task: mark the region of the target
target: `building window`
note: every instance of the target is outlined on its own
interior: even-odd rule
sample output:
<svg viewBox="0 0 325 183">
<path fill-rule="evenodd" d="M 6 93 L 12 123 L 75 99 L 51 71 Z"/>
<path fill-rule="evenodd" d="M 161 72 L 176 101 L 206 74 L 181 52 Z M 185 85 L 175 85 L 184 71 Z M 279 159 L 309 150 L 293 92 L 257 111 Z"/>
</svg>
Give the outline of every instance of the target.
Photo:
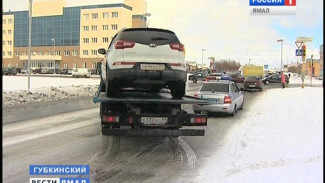
<svg viewBox="0 0 325 183">
<path fill-rule="evenodd" d="M 104 12 L 103 14 L 103 18 L 109 18 L 109 13 L 108 12 Z"/>
<path fill-rule="evenodd" d="M 75 63 L 77 62 L 73 63 L 73 68 L 77 68 L 77 63 Z"/>
<path fill-rule="evenodd" d="M 90 26 L 92 27 L 92 31 L 97 31 L 97 25 L 92 25 L 94 26 Z"/>
<path fill-rule="evenodd" d="M 83 14 L 84 19 L 89 19 L 89 14 Z"/>
<path fill-rule="evenodd" d="M 6 24 L 6 20 L 4 18 L 3 20 L 3 24 Z"/>
<path fill-rule="evenodd" d="M 92 69 L 96 69 L 96 63 L 92 63 Z"/>
<path fill-rule="evenodd" d="M 83 43 L 89 43 L 89 38 L 83 38 Z"/>
<path fill-rule="evenodd" d="M 118 12 L 112 12 L 112 18 L 117 18 L 118 16 Z"/>
<path fill-rule="evenodd" d="M 16 63 L 16 67 L 19 68 L 19 63 Z"/>
<path fill-rule="evenodd" d="M 92 50 L 92 55 L 97 55 L 97 50 Z"/>
<path fill-rule="evenodd" d="M 12 30 L 8 30 L 8 34 L 11 35 L 12 34 Z"/>
<path fill-rule="evenodd" d="M 79 53 L 75 50 L 72 51 L 72 56 L 77 56 L 78 54 Z"/>
<path fill-rule="evenodd" d="M 92 43 L 97 43 L 97 38 L 92 38 Z"/>
<path fill-rule="evenodd" d="M 66 61 L 64 64 L 64 68 L 67 69 L 68 67 L 68 63 Z"/>
<path fill-rule="evenodd" d="M 7 41 L 8 45 L 12 45 L 12 41 L 10 40 L 11 41 Z"/>
<path fill-rule="evenodd" d="M 109 25 L 103 25 L 103 30 L 108 30 L 109 29 Z"/>
<path fill-rule="evenodd" d="M 83 26 L 83 31 L 89 31 L 89 26 Z"/>
<path fill-rule="evenodd" d="M 60 51 L 55 51 L 55 55 L 60 55 Z"/>
<path fill-rule="evenodd" d="M 12 24 L 12 19 L 8 19 L 8 24 Z"/>
<path fill-rule="evenodd" d="M 83 55 L 88 55 L 88 50 L 83 50 Z"/>
<path fill-rule="evenodd" d="M 38 55 L 43 55 L 43 53 L 44 52 L 40 51 L 39 50 Z"/>
<path fill-rule="evenodd" d="M 7 52 L 8 56 L 12 56 L 12 52 L 10 51 Z"/>
<path fill-rule="evenodd" d="M 5 45 L 5 41 L 3 41 L 3 45 Z"/>
<path fill-rule="evenodd" d="M 19 56 L 19 51 L 16 51 L 15 54 L 15 56 Z"/>
<path fill-rule="evenodd" d="M 7 34 L 6 33 L 5 29 L 4 31 L 3 29 L 3 35 Z"/>
<path fill-rule="evenodd" d="M 103 43 L 108 43 L 109 42 L 109 38 L 107 37 L 103 37 Z"/>
<path fill-rule="evenodd" d="M 115 24 L 110 25 L 112 26 L 112 30 L 118 30 L 118 26 L 119 25 Z"/>
<path fill-rule="evenodd" d="M 70 55 L 70 51 L 69 50 L 65 50 L 64 52 L 64 56 L 69 56 Z"/>
<path fill-rule="evenodd" d="M 98 19 L 98 13 L 92 13 L 92 19 Z"/>
<path fill-rule="evenodd" d="M 5 51 L 3 51 L 2 56 L 5 56 Z"/>
<path fill-rule="evenodd" d="M 83 68 L 86 68 L 86 62 L 83 63 Z"/>
</svg>

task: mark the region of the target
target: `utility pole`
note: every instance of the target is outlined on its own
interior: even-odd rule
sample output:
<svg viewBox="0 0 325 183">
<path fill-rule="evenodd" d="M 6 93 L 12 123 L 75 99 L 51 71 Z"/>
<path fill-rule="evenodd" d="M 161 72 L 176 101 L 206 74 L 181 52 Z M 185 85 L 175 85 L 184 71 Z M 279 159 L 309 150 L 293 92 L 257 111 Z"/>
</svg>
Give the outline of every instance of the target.
<svg viewBox="0 0 325 183">
<path fill-rule="evenodd" d="M 32 6 L 33 0 L 29 0 L 29 7 L 30 5 L 29 14 L 29 34 L 28 39 L 29 37 L 28 48 L 28 66 L 27 70 L 28 74 L 28 90 L 30 90 L 30 77 L 31 71 L 30 67 L 31 57 L 31 33 L 32 17 Z"/>
</svg>

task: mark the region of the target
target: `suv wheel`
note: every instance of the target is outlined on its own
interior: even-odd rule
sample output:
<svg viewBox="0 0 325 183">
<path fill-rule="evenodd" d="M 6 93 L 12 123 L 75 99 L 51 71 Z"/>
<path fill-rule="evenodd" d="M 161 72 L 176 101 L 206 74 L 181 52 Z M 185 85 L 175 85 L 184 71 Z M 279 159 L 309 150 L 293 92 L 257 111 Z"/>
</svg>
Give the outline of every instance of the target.
<svg viewBox="0 0 325 183">
<path fill-rule="evenodd" d="M 109 81 L 107 78 L 106 87 L 106 96 L 109 97 L 113 97 L 117 95 L 117 93 L 118 87 L 116 83 L 112 81 Z"/>
<path fill-rule="evenodd" d="M 179 82 L 177 82 L 173 84 L 170 88 L 171 90 L 171 94 L 173 98 L 178 99 L 182 98 L 184 96 L 185 92 L 185 86 L 186 86 L 185 82 L 181 81 Z"/>
<path fill-rule="evenodd" d="M 197 79 L 195 78 L 192 79 L 193 83 L 197 83 Z"/>
</svg>

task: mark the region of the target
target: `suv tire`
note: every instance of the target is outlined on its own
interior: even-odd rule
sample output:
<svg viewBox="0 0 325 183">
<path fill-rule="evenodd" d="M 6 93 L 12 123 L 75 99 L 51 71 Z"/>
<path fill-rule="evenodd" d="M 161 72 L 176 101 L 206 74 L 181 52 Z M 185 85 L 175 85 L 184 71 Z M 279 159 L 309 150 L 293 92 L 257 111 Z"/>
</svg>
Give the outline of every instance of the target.
<svg viewBox="0 0 325 183">
<path fill-rule="evenodd" d="M 185 82 L 181 81 L 177 82 L 171 85 L 173 86 L 170 87 L 171 90 L 171 94 L 173 98 L 178 99 L 182 98 L 184 96 L 185 92 L 185 86 L 186 86 Z"/>
</svg>

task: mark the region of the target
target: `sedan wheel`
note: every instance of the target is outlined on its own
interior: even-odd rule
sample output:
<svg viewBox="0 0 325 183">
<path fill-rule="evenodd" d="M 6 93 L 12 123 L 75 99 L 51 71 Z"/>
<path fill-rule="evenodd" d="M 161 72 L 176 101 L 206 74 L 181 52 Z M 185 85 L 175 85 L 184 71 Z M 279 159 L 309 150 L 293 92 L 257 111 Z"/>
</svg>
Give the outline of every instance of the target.
<svg viewBox="0 0 325 183">
<path fill-rule="evenodd" d="M 234 116 L 237 111 L 236 104 L 231 114 L 229 115 Z"/>
<path fill-rule="evenodd" d="M 267 85 L 269 85 L 270 82 L 268 80 L 264 83 Z"/>
</svg>

